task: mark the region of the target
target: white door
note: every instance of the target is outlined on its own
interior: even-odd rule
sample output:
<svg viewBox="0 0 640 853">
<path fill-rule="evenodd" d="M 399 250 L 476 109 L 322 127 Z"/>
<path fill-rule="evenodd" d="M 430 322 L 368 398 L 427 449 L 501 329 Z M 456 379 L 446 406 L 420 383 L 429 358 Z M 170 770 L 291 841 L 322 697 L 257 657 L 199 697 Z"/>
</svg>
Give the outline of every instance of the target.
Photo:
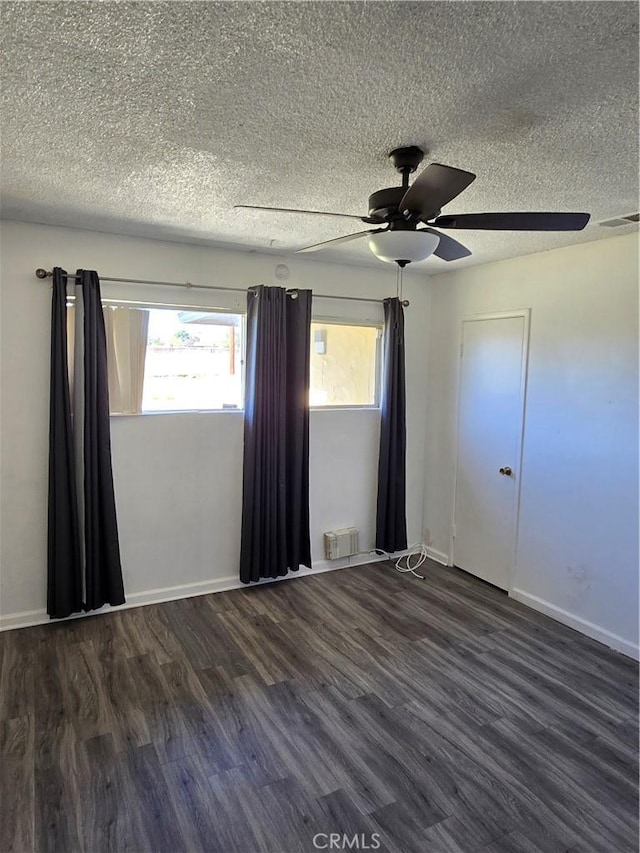
<svg viewBox="0 0 640 853">
<path fill-rule="evenodd" d="M 460 372 L 458 442 L 453 539 L 453 561 L 455 565 L 503 589 L 508 589 L 515 553 L 520 445 L 523 422 L 526 351 L 526 318 L 524 314 L 481 318 L 463 321 Z"/>
</svg>

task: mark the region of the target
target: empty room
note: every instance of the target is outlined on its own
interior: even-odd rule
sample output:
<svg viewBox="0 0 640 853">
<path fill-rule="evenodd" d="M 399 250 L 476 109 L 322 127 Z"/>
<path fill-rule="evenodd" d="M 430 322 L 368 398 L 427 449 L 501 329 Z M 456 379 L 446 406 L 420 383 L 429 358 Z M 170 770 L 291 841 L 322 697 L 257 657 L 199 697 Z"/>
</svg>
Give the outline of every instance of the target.
<svg viewBox="0 0 640 853">
<path fill-rule="evenodd" d="M 634 2 L 125 2 L 1 2 L 0 453 L 0 853 L 363 853 L 636 853 L 638 846 L 638 387 L 639 371 L 638 4 Z"/>
</svg>

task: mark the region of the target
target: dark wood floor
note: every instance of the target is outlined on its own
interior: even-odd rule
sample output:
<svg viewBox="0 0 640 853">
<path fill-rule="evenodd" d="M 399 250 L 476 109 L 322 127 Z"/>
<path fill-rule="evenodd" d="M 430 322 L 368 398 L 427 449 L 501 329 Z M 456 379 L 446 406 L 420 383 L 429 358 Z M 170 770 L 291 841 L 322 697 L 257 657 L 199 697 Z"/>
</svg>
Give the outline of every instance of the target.
<svg viewBox="0 0 640 853">
<path fill-rule="evenodd" d="M 190 851 L 310 853 L 329 843 L 328 833 L 358 835 L 359 849 L 375 849 L 378 833 L 381 851 L 408 853 L 555 853 L 559 851 L 613 853 L 637 850 L 637 669 L 632 661 L 508 599 L 504 594 L 460 572 L 429 564 L 426 581 L 397 574 L 389 564 L 380 564 L 8 633 L 0 635 L 3 779 L 1 851 Z"/>
</svg>

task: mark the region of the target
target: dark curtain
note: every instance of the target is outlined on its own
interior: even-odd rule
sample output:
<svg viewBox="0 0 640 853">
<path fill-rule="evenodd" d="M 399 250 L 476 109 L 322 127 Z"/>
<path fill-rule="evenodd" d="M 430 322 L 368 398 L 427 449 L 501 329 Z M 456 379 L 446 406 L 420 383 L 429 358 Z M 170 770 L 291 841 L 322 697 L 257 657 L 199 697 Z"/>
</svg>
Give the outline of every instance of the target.
<svg viewBox="0 0 640 853">
<path fill-rule="evenodd" d="M 82 328 L 76 329 L 74 363 L 76 411 L 72 412 L 67 354 L 66 272 L 55 267 L 53 279 L 49 468 L 48 577 L 48 612 L 51 617 L 60 618 L 82 610 L 96 609 L 105 604 L 117 605 L 125 602 L 121 568 L 111 462 L 106 339 L 98 275 L 92 271 L 77 270 L 75 315 Z"/>
<path fill-rule="evenodd" d="M 51 342 L 49 452 L 48 522 L 48 572 L 47 611 L 50 617 L 64 617 L 83 608 L 83 581 L 78 508 L 76 486 L 76 473 L 72 427 L 67 348 L 67 272 L 59 268 L 53 268 L 53 279 Z"/>
<path fill-rule="evenodd" d="M 309 521 L 309 397 L 311 291 L 302 290 L 288 293 L 284 288 L 259 286 L 248 291 L 243 493 L 240 578 L 245 584 L 262 578 L 283 576 L 290 570 L 297 571 L 300 565 L 311 567 Z"/>
<path fill-rule="evenodd" d="M 384 334 L 383 379 L 378 481 L 376 536 L 376 548 L 391 553 L 407 549 L 406 514 L 406 405 L 405 382 L 404 319 L 403 306 L 398 298 L 384 299 Z"/>
<path fill-rule="evenodd" d="M 287 562 L 292 569 L 297 570 L 300 564 L 311 567 L 309 508 L 309 396 L 310 374 L 310 333 L 312 296 L 311 291 L 294 291 L 286 300 L 287 345 L 286 430 L 287 441 L 286 470 L 287 512 L 294 523 L 287 523 Z"/>
<path fill-rule="evenodd" d="M 84 481 L 85 567 L 86 610 L 97 609 L 105 604 L 116 605 L 125 603 L 121 566 L 111 458 L 106 335 L 101 299 L 99 278 L 95 271 L 77 270 L 76 281 L 81 285 L 83 301 L 84 361 Z"/>
</svg>

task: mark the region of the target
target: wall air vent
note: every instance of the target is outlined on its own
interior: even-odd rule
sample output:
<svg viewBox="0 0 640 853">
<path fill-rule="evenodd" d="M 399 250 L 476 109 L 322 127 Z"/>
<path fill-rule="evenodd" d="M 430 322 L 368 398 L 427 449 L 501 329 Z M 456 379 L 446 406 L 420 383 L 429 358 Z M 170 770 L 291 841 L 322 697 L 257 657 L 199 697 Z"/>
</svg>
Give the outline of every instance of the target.
<svg viewBox="0 0 640 853">
<path fill-rule="evenodd" d="M 333 560 L 357 554 L 359 551 L 359 532 L 357 528 L 351 527 L 328 532 L 324 533 L 325 556 L 327 560 Z"/>
<path fill-rule="evenodd" d="M 616 228 L 640 222 L 640 213 L 632 213 L 630 214 L 618 217 L 598 223 L 600 226 L 610 228 Z"/>
</svg>

